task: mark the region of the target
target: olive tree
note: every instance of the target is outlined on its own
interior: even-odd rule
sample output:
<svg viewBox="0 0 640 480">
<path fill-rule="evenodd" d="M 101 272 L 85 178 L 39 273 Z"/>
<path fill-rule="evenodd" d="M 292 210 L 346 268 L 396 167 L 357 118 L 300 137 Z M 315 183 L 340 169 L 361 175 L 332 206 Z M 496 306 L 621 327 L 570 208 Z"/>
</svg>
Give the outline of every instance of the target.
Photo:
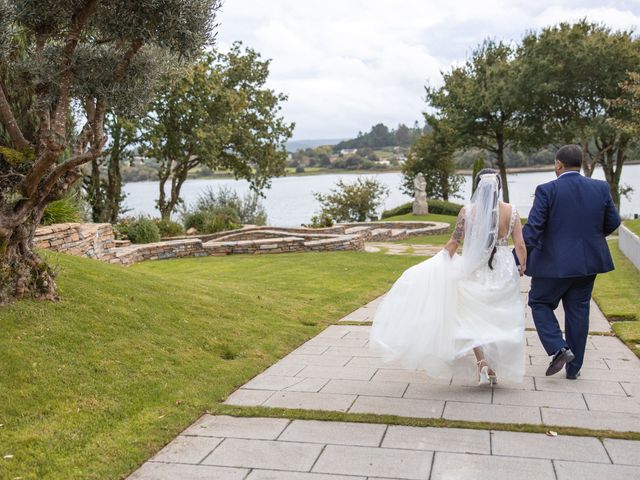
<svg viewBox="0 0 640 480">
<path fill-rule="evenodd" d="M 38 298 L 52 299 L 56 297 L 54 273 L 33 249 L 33 236 L 47 204 L 62 197 L 81 176 L 81 167 L 100 156 L 105 145 L 104 122 L 106 111 L 130 112 L 145 104 L 161 76 L 174 58 L 190 58 L 213 40 L 215 28 L 215 13 L 221 5 L 218 0 L 18 0 L 0 0 L 0 62 L 21 80 L 7 85 L 0 83 L 0 122 L 8 140 L 0 148 L 0 303 L 29 295 Z M 30 108 L 37 121 L 34 129 L 29 129 L 21 117 L 16 115 L 16 105 L 10 100 L 17 97 L 18 90 L 31 97 Z M 25 39 L 27 46 L 24 56 L 13 55 L 18 43 L 15 39 Z"/>
</svg>

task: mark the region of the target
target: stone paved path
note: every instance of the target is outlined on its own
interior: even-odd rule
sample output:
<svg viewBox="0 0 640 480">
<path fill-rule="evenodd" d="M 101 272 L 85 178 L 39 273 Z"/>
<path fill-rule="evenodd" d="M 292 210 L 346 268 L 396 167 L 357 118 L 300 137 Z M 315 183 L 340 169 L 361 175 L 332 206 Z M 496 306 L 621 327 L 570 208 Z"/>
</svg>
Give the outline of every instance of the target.
<svg viewBox="0 0 640 480">
<path fill-rule="evenodd" d="M 640 441 L 604 439 L 511 432 L 260 418 L 241 418 L 205 415 L 131 476 L 134 480 L 197 479 L 297 480 L 398 479 L 557 479 L 640 479 Z M 534 331 L 526 331 L 527 371 L 523 384 L 500 383 L 493 388 L 479 387 L 467 379 L 431 380 L 420 371 L 409 371 L 394 363 L 387 363 L 368 348 L 369 325 L 334 324 L 231 394 L 226 403 L 233 405 L 306 409 L 485 422 L 577 427 L 601 430 L 640 432 L 640 360 L 614 336 L 590 335 L 582 377 L 576 381 L 543 376 L 548 360 Z M 380 298 L 342 319 L 351 322 L 370 322 Z M 592 309 L 591 332 L 610 332 L 609 324 L 594 304 Z M 524 279 L 521 291 L 526 292 L 529 284 Z"/>
<path fill-rule="evenodd" d="M 131 480 L 179 479 L 254 480 L 315 480 L 438 479 L 511 480 L 525 478 L 529 480 L 595 480 L 640 479 L 640 442 L 592 438 L 497 431 L 395 426 L 387 425 L 261 418 L 242 418 L 206 415 L 185 431 L 130 477 Z"/>
</svg>

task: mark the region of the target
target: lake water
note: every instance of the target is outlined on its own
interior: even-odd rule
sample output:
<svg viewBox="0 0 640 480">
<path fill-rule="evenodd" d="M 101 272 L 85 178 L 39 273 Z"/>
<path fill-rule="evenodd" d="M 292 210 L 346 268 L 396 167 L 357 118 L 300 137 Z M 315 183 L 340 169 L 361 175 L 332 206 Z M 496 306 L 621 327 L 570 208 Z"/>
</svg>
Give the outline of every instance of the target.
<svg viewBox="0 0 640 480">
<path fill-rule="evenodd" d="M 271 189 L 265 191 L 266 197 L 263 201 L 268 215 L 268 224 L 276 226 L 298 226 L 309 221 L 311 217 L 319 211 L 319 205 L 313 195 L 314 192 L 327 193 L 340 178 L 347 183 L 355 181 L 358 175 L 345 173 L 335 174 L 283 177 L 273 179 Z M 555 179 L 554 172 L 529 172 L 509 175 L 509 187 L 511 202 L 515 204 L 522 216 L 527 216 L 532 204 L 534 192 L 537 185 Z M 133 182 L 125 185 L 124 190 L 127 195 L 125 205 L 132 210 L 128 214 L 141 214 L 159 216 L 155 204 L 158 197 L 158 182 Z M 250 190 L 248 184 L 245 180 L 238 181 L 231 179 L 198 179 L 186 181 L 182 188 L 182 196 L 187 204 L 192 204 L 202 192 L 209 188 L 229 187 L 235 189 L 241 196 Z M 635 187 L 631 200 L 622 199 L 621 212 L 624 217 L 640 213 L 640 165 L 626 165 L 623 170 L 621 183 Z M 412 199 L 400 191 L 402 177 L 399 172 L 365 175 L 377 179 L 389 187 L 390 193 L 384 204 L 384 209 L 393 208 Z M 465 176 L 465 183 L 462 190 L 463 198 L 452 200 L 463 203 L 470 198 L 470 176 Z M 602 170 L 598 169 L 594 174 L 594 178 L 605 179 Z"/>
</svg>

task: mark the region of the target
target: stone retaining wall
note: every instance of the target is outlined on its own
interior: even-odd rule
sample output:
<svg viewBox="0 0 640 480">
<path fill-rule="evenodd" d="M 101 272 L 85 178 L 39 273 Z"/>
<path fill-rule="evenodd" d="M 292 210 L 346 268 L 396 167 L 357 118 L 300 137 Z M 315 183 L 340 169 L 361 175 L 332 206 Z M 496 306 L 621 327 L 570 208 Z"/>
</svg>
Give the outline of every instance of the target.
<svg viewBox="0 0 640 480">
<path fill-rule="evenodd" d="M 64 223 L 38 228 L 34 239 L 34 247 L 67 253 L 72 255 L 93 258 L 100 260 L 107 261 L 113 258 L 115 246 L 115 236 L 112 225 L 107 223 L 99 224 Z"/>
<path fill-rule="evenodd" d="M 618 240 L 620 249 L 627 258 L 629 258 L 636 268 L 640 269 L 640 237 L 625 226 L 621 225 L 618 230 L 619 234 L 619 238 Z"/>
<path fill-rule="evenodd" d="M 449 229 L 448 224 L 436 222 L 374 222 L 342 224 L 334 227 L 321 229 L 263 227 L 249 226 L 236 230 L 201 236 L 177 237 L 150 244 L 124 245 L 116 241 L 112 226 L 108 224 L 62 224 L 38 229 L 35 239 L 36 247 L 92 258 L 115 264 L 129 265 L 143 261 L 160 259 L 238 254 L 255 254 L 351 250 L 363 251 L 365 241 L 374 240 L 379 241 L 400 239 L 412 235 L 436 234 Z"/>
</svg>

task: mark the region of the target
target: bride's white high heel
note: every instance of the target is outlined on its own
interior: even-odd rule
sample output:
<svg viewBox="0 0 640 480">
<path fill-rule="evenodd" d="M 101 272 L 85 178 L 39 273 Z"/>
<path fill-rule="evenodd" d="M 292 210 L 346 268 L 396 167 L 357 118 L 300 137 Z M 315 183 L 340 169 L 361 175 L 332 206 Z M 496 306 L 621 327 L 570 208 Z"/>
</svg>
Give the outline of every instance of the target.
<svg viewBox="0 0 640 480">
<path fill-rule="evenodd" d="M 478 385 L 482 386 L 487 385 L 493 385 L 497 383 L 497 377 L 494 371 L 490 373 L 490 369 L 485 360 L 481 360 L 477 362 L 478 368 Z"/>
</svg>

